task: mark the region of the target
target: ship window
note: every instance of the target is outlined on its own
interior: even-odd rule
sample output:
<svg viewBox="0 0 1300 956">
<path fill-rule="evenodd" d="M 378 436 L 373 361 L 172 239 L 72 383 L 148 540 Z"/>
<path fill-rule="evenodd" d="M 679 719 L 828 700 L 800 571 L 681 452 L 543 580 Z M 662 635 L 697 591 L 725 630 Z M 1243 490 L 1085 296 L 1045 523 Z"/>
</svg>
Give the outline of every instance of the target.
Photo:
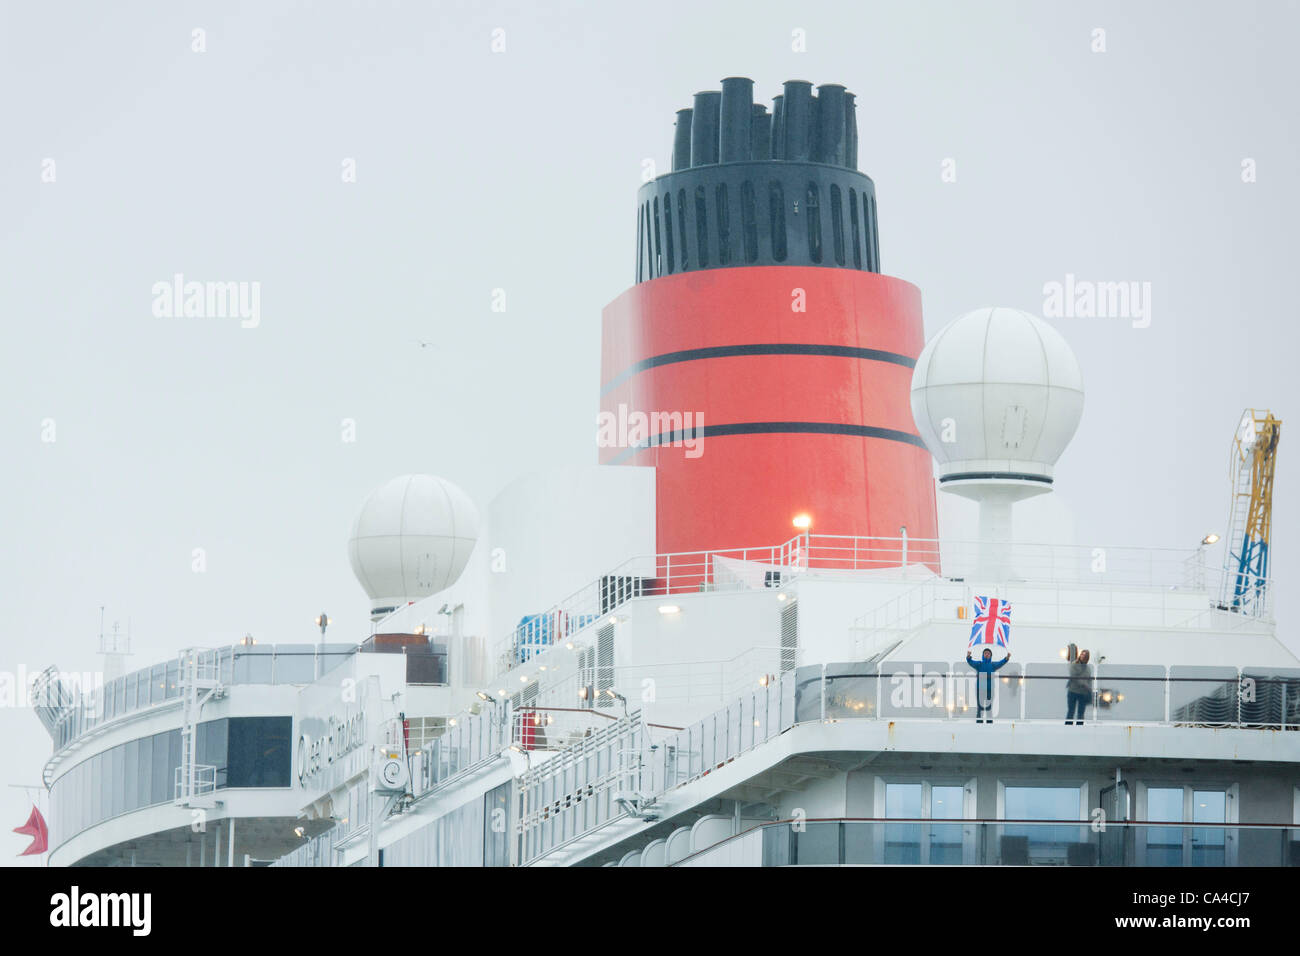
<svg viewBox="0 0 1300 956">
<path fill-rule="evenodd" d="M 700 185 L 695 188 L 695 217 L 697 237 L 697 260 L 699 268 L 708 268 L 707 215 L 707 204 L 705 187 Z"/>
<path fill-rule="evenodd" d="M 228 731 L 227 766 L 227 785 L 231 788 L 270 787 L 290 787 L 291 717 L 247 717 L 230 719 Z"/>
<path fill-rule="evenodd" d="M 666 273 L 671 274 L 675 271 L 674 240 L 671 193 L 664 197 L 663 209 L 664 221 L 664 235 L 666 251 Z"/>
<path fill-rule="evenodd" d="M 1222 825 L 1236 820 L 1230 817 L 1231 788 L 1198 789 L 1192 786 L 1144 786 L 1139 783 L 1138 816 L 1149 824 L 1170 823 L 1174 826 L 1139 826 L 1137 836 L 1140 849 L 1138 864 L 1152 866 L 1224 866 L 1234 864 L 1228 858 L 1227 829 Z"/>
<path fill-rule="evenodd" d="M 153 794 L 152 753 L 153 755 L 152 737 L 147 737 L 138 740 L 137 769 L 138 776 L 137 807 L 151 806 L 155 802 Z"/>
<path fill-rule="evenodd" d="M 916 823 L 897 823 L 885 825 L 884 846 L 886 864 L 919 864 L 921 860 L 921 826 Z M 885 817 L 892 819 L 919 819 L 922 815 L 922 785 L 918 783 L 888 783 L 885 787 Z"/>
<path fill-rule="evenodd" d="M 641 207 L 638 207 L 637 214 L 637 269 L 636 280 L 638 283 L 644 280 L 644 257 L 642 236 L 643 228 L 643 211 Z"/>
<path fill-rule="evenodd" d="M 850 217 L 852 250 L 854 266 L 857 270 L 862 268 L 862 262 L 860 237 L 859 215 L 855 189 L 848 189 Z"/>
<path fill-rule="evenodd" d="M 771 230 L 772 254 L 775 261 L 780 262 L 784 261 L 787 254 L 786 241 L 786 229 L 783 188 L 780 182 L 773 181 L 769 182 L 769 207 Z"/>
<path fill-rule="evenodd" d="M 168 760 L 168 742 L 166 733 L 154 734 L 151 740 L 152 755 L 151 764 L 151 804 L 165 802 L 173 797 L 173 786 L 172 772 Z"/>
<path fill-rule="evenodd" d="M 718 260 L 720 265 L 728 265 L 730 260 L 729 206 L 727 185 L 723 183 L 717 186 L 715 190 L 715 197 L 718 226 Z"/>
<path fill-rule="evenodd" d="M 845 250 L 844 245 L 841 191 L 837 184 L 832 184 L 830 188 L 833 250 L 836 263 L 841 266 L 845 265 Z"/>
<path fill-rule="evenodd" d="M 1001 838 L 1000 855 L 1002 863 L 1007 865 L 1036 863 L 1063 864 L 1070 862 L 1072 846 L 1090 843 L 1088 825 L 1029 823 L 1003 824 Z M 1083 819 L 1083 788 L 1079 786 L 1061 786 L 1005 785 L 1003 797 L 1003 819 L 1029 821 L 1065 821 Z"/>
<path fill-rule="evenodd" d="M 819 264 L 822 260 L 821 227 L 819 201 L 819 190 L 817 184 L 809 181 L 806 191 L 806 203 L 805 214 L 807 225 L 808 255 L 811 262 Z"/>
<path fill-rule="evenodd" d="M 680 265 L 684 272 L 688 267 L 688 246 L 686 216 L 685 195 L 684 189 L 679 189 L 677 195 L 678 226 L 680 241 Z"/>
<path fill-rule="evenodd" d="M 753 263 L 757 261 L 758 255 L 758 235 L 756 217 L 756 204 L 753 184 L 747 180 L 742 184 L 742 223 L 746 263 Z"/>
</svg>

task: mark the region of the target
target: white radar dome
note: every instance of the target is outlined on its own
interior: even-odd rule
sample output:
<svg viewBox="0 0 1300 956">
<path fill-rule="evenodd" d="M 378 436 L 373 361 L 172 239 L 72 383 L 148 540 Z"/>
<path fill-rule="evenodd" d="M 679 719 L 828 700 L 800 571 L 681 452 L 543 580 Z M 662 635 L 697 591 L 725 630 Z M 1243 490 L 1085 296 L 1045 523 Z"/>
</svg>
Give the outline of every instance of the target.
<svg viewBox="0 0 1300 956">
<path fill-rule="evenodd" d="M 911 405 L 916 427 L 938 464 L 941 487 L 987 484 L 1037 486 L 1050 490 L 1053 467 L 1078 427 L 1085 395 L 1080 367 L 1068 343 L 1052 326 L 1029 312 L 994 306 L 966 313 L 943 328 L 924 348 L 916 363 L 911 386 Z"/>
<path fill-rule="evenodd" d="M 374 621 L 413 601 L 441 591 L 455 582 L 465 568 L 477 540 L 479 521 L 477 508 L 466 493 L 449 481 L 430 475 L 407 475 L 392 479 L 373 491 L 363 503 L 355 519 L 349 541 L 349 557 L 354 573 L 371 600 L 371 617 Z"/>
</svg>

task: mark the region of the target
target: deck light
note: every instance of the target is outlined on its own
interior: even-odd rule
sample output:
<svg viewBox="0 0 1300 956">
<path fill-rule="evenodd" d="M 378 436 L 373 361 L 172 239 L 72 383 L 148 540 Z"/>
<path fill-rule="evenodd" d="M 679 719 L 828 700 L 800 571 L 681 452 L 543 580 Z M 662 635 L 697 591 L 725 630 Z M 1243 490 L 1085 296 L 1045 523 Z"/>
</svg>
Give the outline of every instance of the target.
<svg viewBox="0 0 1300 956">
<path fill-rule="evenodd" d="M 670 615 L 680 613 L 680 607 L 676 605 L 660 605 L 658 608 L 658 612 L 663 615 Z"/>
<path fill-rule="evenodd" d="M 1219 540 L 1219 535 L 1213 532 L 1208 534 L 1202 539 L 1201 544 L 1204 546 L 1212 545 Z"/>
<path fill-rule="evenodd" d="M 792 523 L 794 527 L 800 530 L 806 530 L 810 528 L 812 523 L 811 517 L 806 513 L 800 513 L 794 517 Z"/>
</svg>

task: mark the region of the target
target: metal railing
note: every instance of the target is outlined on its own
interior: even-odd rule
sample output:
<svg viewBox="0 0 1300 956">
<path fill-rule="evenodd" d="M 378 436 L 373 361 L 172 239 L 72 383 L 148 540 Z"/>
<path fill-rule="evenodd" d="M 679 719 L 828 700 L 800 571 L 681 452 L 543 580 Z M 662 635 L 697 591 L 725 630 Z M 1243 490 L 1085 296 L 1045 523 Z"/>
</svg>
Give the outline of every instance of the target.
<svg viewBox="0 0 1300 956">
<path fill-rule="evenodd" d="M 183 669 L 189 661 L 187 655 L 198 654 L 203 673 L 227 686 L 234 684 L 308 684 L 357 652 L 357 646 L 350 644 L 314 645 L 308 644 L 246 645 L 240 644 L 211 650 L 185 649 L 174 659 L 134 671 L 114 680 L 73 695 L 64 701 L 52 734 L 56 753 L 86 734 L 114 720 L 155 706 L 180 700 Z"/>
<path fill-rule="evenodd" d="M 444 786 L 457 776 L 478 768 L 501 754 L 514 740 L 510 706 L 508 701 L 485 702 L 480 713 L 459 715 L 450 719 L 444 732 L 422 748 L 414 758 L 415 765 L 412 769 L 413 795 L 417 798 L 434 789 Z"/>
<path fill-rule="evenodd" d="M 196 765 L 192 767 L 183 763 L 175 768 L 174 781 L 174 801 L 179 803 L 194 796 L 215 792 L 218 785 L 217 777 L 218 769 L 215 765 Z"/>
<path fill-rule="evenodd" d="M 852 536 L 805 533 L 773 546 L 648 555 L 631 558 L 545 610 L 526 617 L 492 648 L 500 672 L 509 671 L 552 645 L 580 633 L 631 599 L 708 591 L 780 587 L 798 575 L 811 572 L 823 574 L 896 571 L 904 578 L 917 574 L 936 575 L 960 583 L 976 574 L 985 545 L 978 541 Z M 1000 557 L 1012 583 L 1172 589 L 1207 594 L 1215 590 L 1219 571 L 1208 570 L 1202 550 L 1021 544 L 1011 544 Z M 1190 626 L 1197 615 L 1210 613 L 1214 608 L 1207 596 L 1201 605 L 1188 609 L 1170 597 L 1165 603 L 1170 615 L 1183 615 L 1182 626 Z"/>
<path fill-rule="evenodd" d="M 847 663 L 802 666 L 744 694 L 721 709 L 677 732 L 658 736 L 651 747 L 649 732 L 638 713 L 609 727 L 594 746 L 607 750 L 605 760 L 584 761 L 585 749 L 563 754 L 526 774 L 522 787 L 541 794 L 529 805 L 550 807 L 546 817 L 522 815 L 519 821 L 523 862 L 534 860 L 631 811 L 608 799 L 587 803 L 595 783 L 616 770 L 624 774 L 624 786 L 631 791 L 633 766 L 639 805 L 649 807 L 670 790 L 699 780 L 798 724 L 860 720 L 975 721 L 977 710 L 975 673 L 965 662 L 891 661 L 878 665 Z M 1300 668 L 1108 665 L 1091 670 L 1081 725 L 1120 724 L 1300 731 Z M 1071 677 L 1064 661 L 1007 665 L 992 680 L 991 720 L 1065 723 Z M 616 764 L 613 753 L 634 756 Z"/>
<path fill-rule="evenodd" d="M 710 857 L 732 848 L 739 841 L 759 843 L 751 858 L 761 858 L 763 866 L 814 865 L 1037 865 L 1182 867 L 1187 866 L 1300 866 L 1300 827 L 1284 825 L 1109 821 L 1102 824 L 1074 820 L 906 819 L 840 818 L 764 823 L 675 862 L 677 866 L 710 865 Z"/>
</svg>

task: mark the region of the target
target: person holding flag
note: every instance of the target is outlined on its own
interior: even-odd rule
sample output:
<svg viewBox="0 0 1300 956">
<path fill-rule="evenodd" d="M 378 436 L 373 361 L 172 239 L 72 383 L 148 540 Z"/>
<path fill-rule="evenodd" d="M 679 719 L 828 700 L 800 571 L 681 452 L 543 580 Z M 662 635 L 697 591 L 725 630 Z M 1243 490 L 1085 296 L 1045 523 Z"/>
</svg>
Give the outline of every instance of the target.
<svg viewBox="0 0 1300 956">
<path fill-rule="evenodd" d="M 1010 604 L 1000 599 L 977 595 L 974 599 L 974 620 L 965 661 L 976 671 L 977 723 L 992 722 L 993 674 L 1009 661 Z M 993 647 L 1004 649 L 1006 653 L 1000 661 L 993 661 Z M 972 650 L 981 649 L 980 660 L 972 659 Z"/>
</svg>

